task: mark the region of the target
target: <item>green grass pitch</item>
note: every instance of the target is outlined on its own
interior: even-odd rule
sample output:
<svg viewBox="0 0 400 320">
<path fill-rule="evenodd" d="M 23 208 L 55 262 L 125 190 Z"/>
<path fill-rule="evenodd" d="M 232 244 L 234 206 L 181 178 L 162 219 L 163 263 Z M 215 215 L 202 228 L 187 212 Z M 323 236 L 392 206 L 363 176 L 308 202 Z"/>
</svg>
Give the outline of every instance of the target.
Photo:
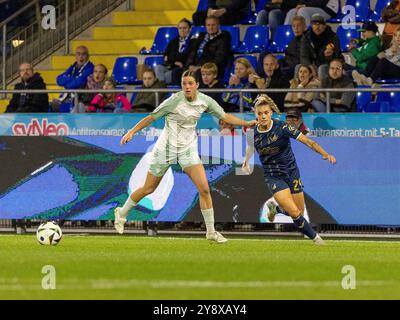
<svg viewBox="0 0 400 320">
<path fill-rule="evenodd" d="M 164 237 L 152 238 L 141 236 L 65 236 L 57 247 L 39 246 L 34 235 L 1 235 L 0 240 L 0 299 L 278 299 L 400 299 L 400 242 L 345 241 L 327 241 L 326 246 L 315 246 L 311 241 L 301 240 L 233 239 L 223 245 L 211 244 L 203 238 L 170 238 Z M 350 264 L 356 269 L 356 290 L 346 290 L 342 289 L 342 267 Z M 46 290 L 42 289 L 42 267 L 51 264 L 56 270 L 56 290 Z"/>
</svg>

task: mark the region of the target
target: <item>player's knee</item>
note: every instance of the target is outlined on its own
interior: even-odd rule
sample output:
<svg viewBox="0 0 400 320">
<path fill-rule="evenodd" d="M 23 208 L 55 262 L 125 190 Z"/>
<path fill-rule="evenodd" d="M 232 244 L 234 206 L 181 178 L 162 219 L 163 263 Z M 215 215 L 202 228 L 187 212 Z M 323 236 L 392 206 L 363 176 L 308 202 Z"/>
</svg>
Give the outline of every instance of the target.
<svg viewBox="0 0 400 320">
<path fill-rule="evenodd" d="M 200 187 L 199 190 L 199 194 L 204 197 L 209 196 L 210 194 L 210 190 L 208 186 L 204 187 Z"/>
</svg>

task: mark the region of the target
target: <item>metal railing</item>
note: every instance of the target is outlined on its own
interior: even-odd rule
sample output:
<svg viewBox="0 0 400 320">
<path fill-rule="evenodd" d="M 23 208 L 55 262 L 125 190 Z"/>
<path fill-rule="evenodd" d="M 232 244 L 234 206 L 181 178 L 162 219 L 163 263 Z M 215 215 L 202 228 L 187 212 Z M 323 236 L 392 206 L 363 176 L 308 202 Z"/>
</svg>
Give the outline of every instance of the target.
<svg viewBox="0 0 400 320">
<path fill-rule="evenodd" d="M 229 88 L 221 89 L 200 89 L 199 92 L 210 93 L 227 93 L 225 92 L 239 93 L 240 97 L 240 112 L 244 112 L 243 103 L 243 93 L 256 93 L 260 94 L 265 93 L 265 94 L 272 93 L 284 93 L 286 94 L 291 92 L 314 93 L 326 93 L 326 101 L 327 113 L 331 113 L 331 103 L 330 98 L 332 93 L 348 93 L 371 92 L 400 92 L 400 85 L 399 87 L 383 88 L 342 88 L 330 89 L 326 88 L 310 89 L 299 88 L 291 89 L 233 89 Z M 90 93 L 119 93 L 124 94 L 144 92 L 147 93 L 155 93 L 156 99 L 156 105 L 159 105 L 160 101 L 159 97 L 160 93 L 169 93 L 178 92 L 182 90 L 178 88 L 164 88 L 150 89 L 136 88 L 134 89 L 124 89 L 102 90 L 76 89 L 70 89 L 34 90 L 29 90 L 29 93 L 37 94 L 50 93 L 66 93 L 74 95 L 74 105 L 79 104 L 79 94 Z M 26 90 L 0 90 L 0 94 L 19 94 L 26 93 Z"/>
<path fill-rule="evenodd" d="M 25 62 L 36 64 L 65 45 L 65 55 L 69 54 L 69 40 L 85 30 L 90 26 L 103 17 L 122 4 L 127 2 L 127 8 L 130 8 L 131 0 L 59 0 L 54 8 L 56 13 L 56 29 L 44 29 L 42 25 L 42 18 L 39 2 L 41 0 L 32 0 L 28 4 L 0 23 L 0 29 L 2 33 L 2 47 L 1 72 L 2 88 L 6 90 L 6 85 L 17 77 L 20 63 Z M 8 38 L 7 31 L 7 25 L 12 21 L 21 15 L 25 14 L 35 6 L 36 16 L 35 21 L 28 26 L 20 30 L 10 38 Z"/>
</svg>

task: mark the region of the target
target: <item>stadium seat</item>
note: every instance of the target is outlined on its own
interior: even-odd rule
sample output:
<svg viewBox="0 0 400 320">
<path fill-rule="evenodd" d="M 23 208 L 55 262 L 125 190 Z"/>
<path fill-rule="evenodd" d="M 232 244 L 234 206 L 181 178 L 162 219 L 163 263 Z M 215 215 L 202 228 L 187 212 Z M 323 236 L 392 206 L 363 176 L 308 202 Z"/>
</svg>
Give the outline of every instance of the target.
<svg viewBox="0 0 400 320">
<path fill-rule="evenodd" d="M 375 81 L 375 83 L 380 84 L 399 84 L 400 82 L 400 78 L 396 78 L 398 79 L 379 79 Z"/>
<path fill-rule="evenodd" d="M 399 107 L 396 103 L 400 103 L 400 92 L 396 92 L 392 91 L 394 92 L 378 92 L 376 100 L 376 102 L 381 104 L 380 109 L 384 112 L 399 112 L 400 108 Z M 382 88 L 400 88 L 400 86 L 392 85 L 383 85 Z M 385 107 L 383 104 L 384 102 L 388 103 L 390 107 Z"/>
<path fill-rule="evenodd" d="M 347 52 L 350 42 L 351 39 L 359 39 L 361 33 L 357 32 L 357 29 L 347 29 L 342 26 L 339 26 L 336 31 L 337 35 L 339 38 L 342 52 Z"/>
<path fill-rule="evenodd" d="M 388 112 L 389 106 L 389 102 L 385 101 L 383 102 L 372 102 L 367 105 L 364 110 L 364 112 L 369 113 L 384 112 Z"/>
<path fill-rule="evenodd" d="M 294 38 L 295 36 L 293 32 L 292 27 L 291 25 L 282 25 L 277 28 L 277 29 L 275 33 L 273 41 L 268 50 L 270 52 L 276 53 L 280 53 L 285 52 L 289 44 Z"/>
<path fill-rule="evenodd" d="M 206 27 L 204 26 L 193 26 L 191 32 L 192 37 L 193 37 L 197 38 L 201 32 L 206 32 Z"/>
<path fill-rule="evenodd" d="M 371 20 L 375 22 L 382 22 L 381 14 L 383 9 L 388 6 L 391 2 L 391 0 L 377 0 L 374 11 L 371 14 L 369 20 Z"/>
<path fill-rule="evenodd" d="M 372 92 L 357 92 L 356 97 L 356 104 L 357 112 L 366 112 L 365 110 L 367 109 L 369 104 L 371 103 L 372 97 Z M 372 88 L 369 86 L 357 86 L 357 88 Z"/>
<path fill-rule="evenodd" d="M 146 57 L 144 61 L 144 64 L 152 68 L 153 69 L 155 69 L 156 66 L 164 63 L 164 59 L 163 56 L 156 56 L 154 57 Z"/>
<path fill-rule="evenodd" d="M 368 21 L 371 15 L 372 11 L 370 7 L 370 0 L 347 0 L 346 2 L 346 6 L 352 6 L 355 8 L 356 20 L 355 22 L 363 22 Z M 328 22 L 335 23 L 339 23 L 343 21 L 344 17 L 348 15 L 350 13 L 346 11 L 343 12 L 345 6 L 341 6 L 342 10 L 342 12 L 338 13 L 336 17 L 333 18 L 328 20 Z"/>
<path fill-rule="evenodd" d="M 208 0 L 199 0 L 199 1 L 196 11 L 203 11 L 207 10 L 208 2 Z"/>
<path fill-rule="evenodd" d="M 113 69 L 112 75 L 118 84 L 138 84 L 142 82 L 137 79 L 137 73 L 136 68 L 139 60 L 135 57 L 120 57 L 116 59 Z"/>
<path fill-rule="evenodd" d="M 257 58 L 256 56 L 248 55 L 238 55 L 240 56 L 236 56 L 234 60 L 235 61 L 239 58 L 246 58 L 250 62 L 254 69 L 255 70 L 257 70 Z M 234 74 L 234 67 L 235 69 L 234 62 L 231 67 L 232 68 L 227 68 L 224 77 L 224 83 L 228 83 L 229 82 L 229 78 Z"/>
<path fill-rule="evenodd" d="M 141 49 L 140 54 L 153 54 L 151 55 L 163 54 L 167 46 L 170 41 L 178 36 L 178 29 L 175 27 L 160 27 L 157 31 L 153 44 L 150 50 Z"/>
<path fill-rule="evenodd" d="M 221 26 L 221 30 L 226 31 L 231 34 L 231 48 L 234 52 L 235 51 L 240 47 L 240 31 L 239 27 L 231 26 Z"/>
<path fill-rule="evenodd" d="M 243 41 L 241 45 L 236 52 L 239 53 L 258 53 L 267 50 L 269 46 L 269 26 L 251 26 L 247 28 L 245 36 Z"/>
</svg>

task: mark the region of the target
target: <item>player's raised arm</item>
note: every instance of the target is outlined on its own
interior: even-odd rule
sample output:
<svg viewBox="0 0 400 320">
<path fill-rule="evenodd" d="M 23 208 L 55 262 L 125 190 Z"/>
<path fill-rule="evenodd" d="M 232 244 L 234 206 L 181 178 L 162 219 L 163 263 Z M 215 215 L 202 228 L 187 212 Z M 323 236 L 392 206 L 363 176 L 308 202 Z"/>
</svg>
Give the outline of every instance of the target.
<svg viewBox="0 0 400 320">
<path fill-rule="evenodd" d="M 255 150 L 254 143 L 254 129 L 251 129 L 247 131 L 246 136 L 247 144 L 245 158 L 242 165 L 242 170 L 248 174 L 250 174 L 252 173 L 252 169 L 250 166 L 250 160 L 253 155 Z"/>
<path fill-rule="evenodd" d="M 132 139 L 135 134 L 151 124 L 155 121 L 155 118 L 152 116 L 154 115 L 149 115 L 140 121 L 121 138 L 120 144 L 123 145 L 127 143 Z"/>
<path fill-rule="evenodd" d="M 301 134 L 298 138 L 298 142 L 299 141 L 306 145 L 313 150 L 318 153 L 322 155 L 322 159 L 324 160 L 328 160 L 331 164 L 335 164 L 336 162 L 336 160 L 334 156 L 329 154 L 316 142 Z"/>
</svg>

